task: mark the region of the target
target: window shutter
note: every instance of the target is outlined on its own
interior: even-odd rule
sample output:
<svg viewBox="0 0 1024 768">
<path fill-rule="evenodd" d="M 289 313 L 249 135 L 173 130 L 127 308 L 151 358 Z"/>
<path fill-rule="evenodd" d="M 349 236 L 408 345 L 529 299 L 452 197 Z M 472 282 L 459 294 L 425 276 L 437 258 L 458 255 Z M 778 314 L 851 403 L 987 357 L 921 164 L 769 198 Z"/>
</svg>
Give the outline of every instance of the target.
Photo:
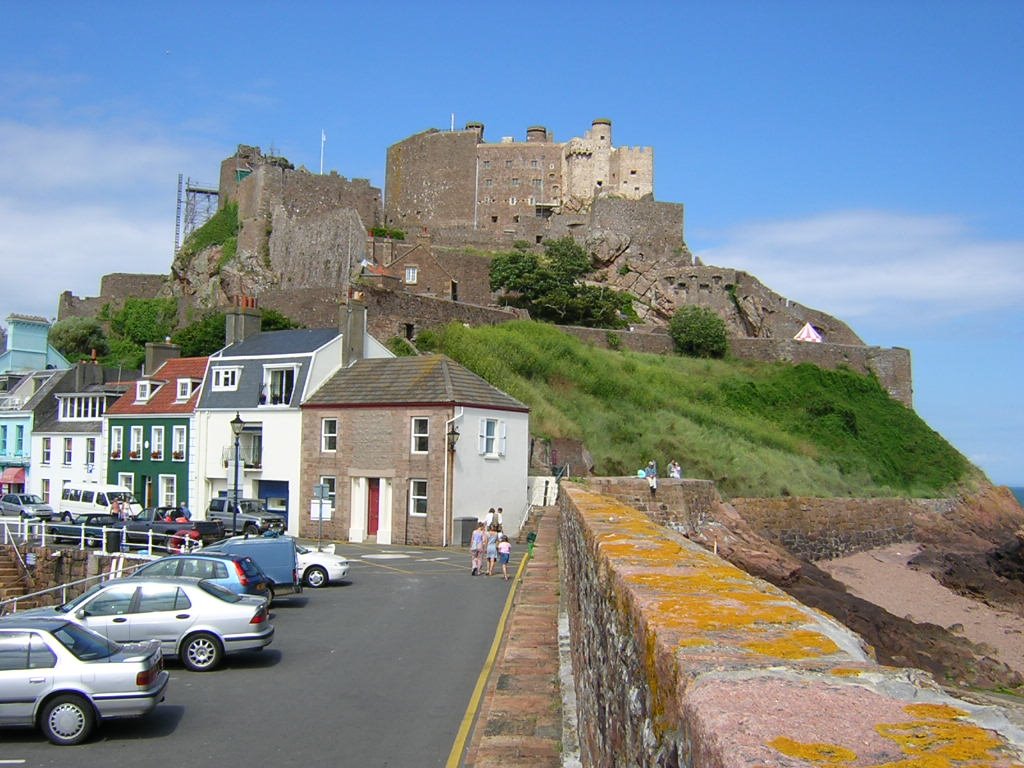
<svg viewBox="0 0 1024 768">
<path fill-rule="evenodd" d="M 498 454 L 503 457 L 506 453 L 507 431 L 507 426 L 505 420 L 498 421 L 499 431 Z"/>
<path fill-rule="evenodd" d="M 482 418 L 479 421 L 478 450 L 478 453 L 482 455 L 486 453 L 486 419 Z"/>
</svg>

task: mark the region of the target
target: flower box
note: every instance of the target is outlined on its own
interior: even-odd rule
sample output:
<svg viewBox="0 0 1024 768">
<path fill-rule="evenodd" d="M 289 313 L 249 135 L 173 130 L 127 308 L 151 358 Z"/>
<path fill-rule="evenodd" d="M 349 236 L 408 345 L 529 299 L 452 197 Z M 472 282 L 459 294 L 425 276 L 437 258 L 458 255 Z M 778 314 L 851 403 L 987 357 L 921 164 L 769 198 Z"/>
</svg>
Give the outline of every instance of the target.
<svg viewBox="0 0 1024 768">
<path fill-rule="evenodd" d="M 184 452 L 182 451 L 176 451 L 172 453 L 172 458 L 175 460 L 180 460 L 184 459 Z"/>
<path fill-rule="evenodd" d="M 136 450 L 134 450 L 129 452 L 129 458 L 134 459 L 138 459 L 140 456 L 140 452 Z"/>
<path fill-rule="evenodd" d="M 151 459 L 156 460 L 161 460 L 163 456 L 162 453 L 163 452 L 155 451 L 151 453 Z"/>
<path fill-rule="evenodd" d="M 112 460 L 120 460 L 121 458 L 121 452 L 119 451 L 115 451 L 110 454 L 111 461 Z"/>
</svg>

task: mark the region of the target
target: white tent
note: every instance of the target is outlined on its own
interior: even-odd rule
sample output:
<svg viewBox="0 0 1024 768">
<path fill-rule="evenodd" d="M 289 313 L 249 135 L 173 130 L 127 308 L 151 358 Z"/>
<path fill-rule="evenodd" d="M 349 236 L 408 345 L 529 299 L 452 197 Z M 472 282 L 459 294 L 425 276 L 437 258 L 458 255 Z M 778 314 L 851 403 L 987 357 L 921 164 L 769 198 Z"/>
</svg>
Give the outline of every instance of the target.
<svg viewBox="0 0 1024 768">
<path fill-rule="evenodd" d="M 823 339 L 820 333 L 809 323 L 805 323 L 799 332 L 794 336 L 794 340 L 808 342 L 821 343 Z"/>
</svg>

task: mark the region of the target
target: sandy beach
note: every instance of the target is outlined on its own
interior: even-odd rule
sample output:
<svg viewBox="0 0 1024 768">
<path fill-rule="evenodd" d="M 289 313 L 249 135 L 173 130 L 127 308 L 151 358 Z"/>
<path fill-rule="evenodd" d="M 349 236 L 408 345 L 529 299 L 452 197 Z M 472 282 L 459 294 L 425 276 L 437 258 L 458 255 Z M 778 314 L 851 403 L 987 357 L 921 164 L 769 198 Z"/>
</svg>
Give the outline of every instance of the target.
<svg viewBox="0 0 1024 768">
<path fill-rule="evenodd" d="M 892 614 L 919 622 L 928 622 L 940 625 L 988 649 L 989 655 L 1024 675 L 1024 618 L 1016 613 L 991 607 L 980 601 L 959 595 L 944 587 L 928 573 L 912 569 L 907 562 L 919 552 L 919 546 L 911 541 L 828 561 L 814 563 L 845 585 L 854 594 L 887 610 Z"/>
</svg>

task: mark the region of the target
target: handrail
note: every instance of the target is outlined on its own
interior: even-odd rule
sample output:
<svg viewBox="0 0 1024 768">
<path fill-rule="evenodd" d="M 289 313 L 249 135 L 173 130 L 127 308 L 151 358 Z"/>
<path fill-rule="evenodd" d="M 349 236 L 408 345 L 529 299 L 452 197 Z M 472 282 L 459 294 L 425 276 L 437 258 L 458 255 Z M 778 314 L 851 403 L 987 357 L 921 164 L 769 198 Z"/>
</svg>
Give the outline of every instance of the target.
<svg viewBox="0 0 1024 768">
<path fill-rule="evenodd" d="M 12 613 L 17 613 L 17 602 L 31 599 L 57 591 L 61 591 L 61 604 L 67 602 L 67 592 L 70 588 L 97 580 L 101 582 L 104 580 L 118 577 L 126 571 L 123 565 L 115 572 L 101 573 L 24 595 L 0 601 L 0 616 L 7 614 L 7 606 L 13 605 Z M 129 573 L 133 572 L 142 566 L 141 564 L 131 566 Z"/>
<path fill-rule="evenodd" d="M 163 534 L 152 531 L 130 531 L 124 527 L 95 526 L 85 524 L 55 523 L 67 528 L 78 527 L 78 549 L 87 550 L 87 542 L 99 538 L 101 554 L 114 554 L 123 551 L 133 544 L 145 548 L 148 554 L 153 554 L 158 550 L 169 552 L 179 551 L 171 547 L 171 541 L 178 533 Z M 18 519 L 17 529 L 20 540 L 26 542 L 31 538 L 38 538 L 40 546 L 47 546 L 48 540 L 56 538 L 45 522 Z M 10 532 L 11 520 L 0 517 L 0 524 L 4 529 L 4 541 L 15 541 Z M 111 532 L 117 532 L 119 536 L 118 548 L 114 550 L 107 550 L 107 535 Z M 198 548 L 198 543 L 186 536 L 181 545 L 187 550 Z M 86 528 L 90 528 L 90 534 L 86 536 Z M 72 538 L 62 534 L 61 538 Z"/>
</svg>

